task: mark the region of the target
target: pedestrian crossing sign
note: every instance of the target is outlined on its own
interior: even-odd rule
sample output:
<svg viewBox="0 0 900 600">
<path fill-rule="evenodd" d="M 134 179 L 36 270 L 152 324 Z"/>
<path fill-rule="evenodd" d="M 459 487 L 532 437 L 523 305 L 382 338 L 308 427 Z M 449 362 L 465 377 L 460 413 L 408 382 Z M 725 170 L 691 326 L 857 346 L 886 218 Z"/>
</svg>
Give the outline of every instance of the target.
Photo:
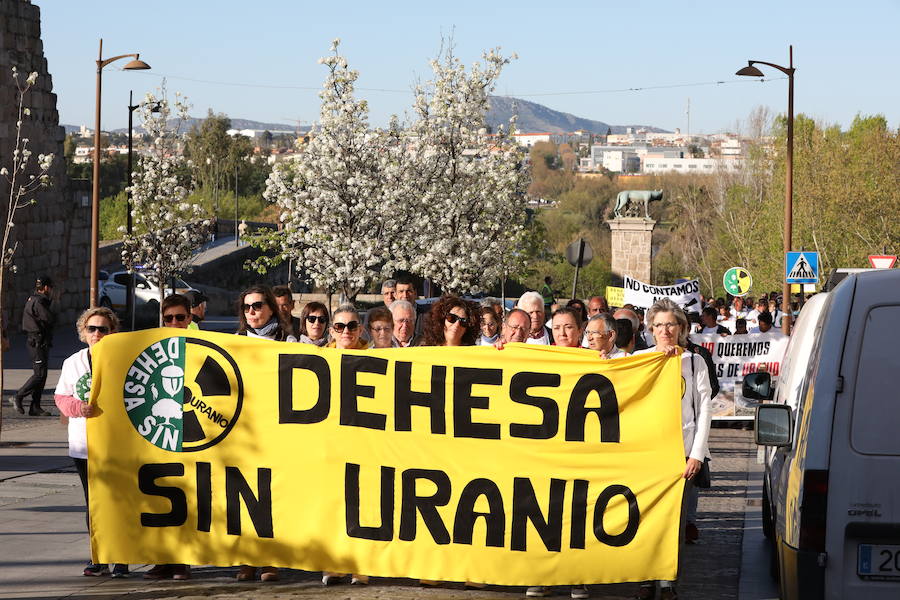
<svg viewBox="0 0 900 600">
<path fill-rule="evenodd" d="M 798 251 L 800 252 L 787 252 L 785 263 L 786 272 L 785 279 L 786 283 L 797 284 L 817 283 L 819 272 L 819 256 L 818 252 Z"/>
</svg>

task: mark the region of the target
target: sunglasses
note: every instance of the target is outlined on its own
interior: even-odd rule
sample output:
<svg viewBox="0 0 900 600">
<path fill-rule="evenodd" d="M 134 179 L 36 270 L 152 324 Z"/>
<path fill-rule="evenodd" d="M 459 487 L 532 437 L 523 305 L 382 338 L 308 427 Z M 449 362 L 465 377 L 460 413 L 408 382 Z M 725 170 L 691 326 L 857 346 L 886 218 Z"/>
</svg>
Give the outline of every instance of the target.
<svg viewBox="0 0 900 600">
<path fill-rule="evenodd" d="M 325 324 L 328 322 L 328 318 L 324 316 L 309 315 L 305 318 L 307 322 L 312 324 L 317 322 L 321 324 Z"/>
<path fill-rule="evenodd" d="M 174 320 L 178 322 L 183 322 L 187 319 L 188 315 L 181 313 L 177 314 L 172 314 L 164 315 L 163 318 L 164 322 L 170 323 Z"/>
<path fill-rule="evenodd" d="M 252 309 L 255 311 L 260 311 L 265 304 L 266 303 L 262 301 L 258 301 L 251 304 L 245 304 L 247 303 L 242 304 L 242 309 L 245 313 Z"/>
<path fill-rule="evenodd" d="M 332 326 L 335 331 L 339 333 L 343 332 L 345 328 L 350 332 L 355 331 L 359 326 L 359 321 L 350 321 L 349 323 L 343 323 L 335 322 Z"/>
<path fill-rule="evenodd" d="M 107 326 L 85 325 L 85 330 L 89 333 L 93 333 L 98 332 L 104 335 L 108 334 L 110 332 L 110 328 Z"/>
<path fill-rule="evenodd" d="M 466 328 L 469 324 L 469 319 L 466 317 L 461 317 L 453 313 L 448 313 L 445 318 L 448 323 L 454 324 L 458 322 Z"/>
</svg>

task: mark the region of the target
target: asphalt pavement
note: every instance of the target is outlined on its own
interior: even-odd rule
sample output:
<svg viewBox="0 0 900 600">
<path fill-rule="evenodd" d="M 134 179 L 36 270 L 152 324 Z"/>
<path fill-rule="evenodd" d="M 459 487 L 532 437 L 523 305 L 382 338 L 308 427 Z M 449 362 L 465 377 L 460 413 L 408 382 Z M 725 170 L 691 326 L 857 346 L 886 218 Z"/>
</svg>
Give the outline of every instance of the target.
<svg viewBox="0 0 900 600">
<path fill-rule="evenodd" d="M 524 588 L 492 587 L 482 590 L 465 590 L 460 583 L 433 589 L 420 588 L 414 580 L 373 578 L 371 586 L 321 587 L 319 572 L 284 570 L 278 583 L 248 583 L 234 581 L 235 567 L 196 566 L 190 581 L 146 581 L 141 576 L 151 565 L 133 565 L 131 578 L 85 577 L 80 573 L 89 558 L 89 543 L 85 523 L 84 500 L 78 477 L 67 454 L 66 429 L 57 417 L 22 417 L 10 407 L 7 398 L 30 375 L 23 339 L 14 335 L 11 350 L 4 355 L 4 397 L 0 435 L 0 566 L 0 598 L 125 598 L 133 600 L 156 598 L 302 598 L 340 600 L 360 598 L 418 598 L 443 599 L 522 598 Z M 711 437 L 713 487 L 701 493 L 698 518 L 700 543 L 684 547 L 684 573 L 678 588 L 682 599 L 720 599 L 765 600 L 778 597 L 768 573 L 768 549 L 763 539 L 760 518 L 761 470 L 751 432 L 740 429 L 714 428 Z M 81 346 L 73 333 L 60 329 L 52 352 L 44 405 L 56 415 L 52 394 L 62 360 Z M 615 599 L 630 598 L 637 590 L 636 584 L 590 585 L 591 597 Z M 224 331 L 234 331 L 234 317 L 210 317 L 205 325 Z M 568 588 L 553 588 L 555 597 L 568 597 Z"/>
</svg>

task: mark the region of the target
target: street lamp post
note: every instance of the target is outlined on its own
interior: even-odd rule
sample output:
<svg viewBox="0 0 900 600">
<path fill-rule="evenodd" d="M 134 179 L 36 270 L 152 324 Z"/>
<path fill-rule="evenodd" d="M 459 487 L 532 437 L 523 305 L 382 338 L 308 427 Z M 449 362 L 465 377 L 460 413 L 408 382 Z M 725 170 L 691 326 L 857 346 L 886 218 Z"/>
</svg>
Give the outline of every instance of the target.
<svg viewBox="0 0 900 600">
<path fill-rule="evenodd" d="M 92 185 L 90 271 L 90 306 L 95 308 L 98 304 L 99 242 L 99 198 L 101 135 L 101 105 L 102 69 L 110 63 L 123 58 L 134 58 L 123 67 L 124 70 L 141 70 L 150 69 L 149 65 L 139 59 L 139 54 L 125 54 L 106 59 L 102 59 L 102 38 L 100 42 L 97 62 L 95 122 Z"/>
<path fill-rule="evenodd" d="M 132 193 L 131 188 L 132 184 L 133 162 L 133 112 L 144 104 L 133 105 L 133 92 L 129 91 L 128 119 L 128 143 L 127 166 L 127 191 L 126 214 L 126 229 L 127 235 L 131 235 L 133 231 L 132 210 Z M 126 317 L 127 321 L 130 325 L 130 331 L 134 330 L 135 323 L 134 300 L 134 276 L 133 272 L 129 278 L 129 285 L 126 294 Z M 158 113 L 161 109 L 160 103 L 155 101 L 150 108 L 151 112 Z"/>
<path fill-rule="evenodd" d="M 747 66 L 737 71 L 736 75 L 744 76 L 761 77 L 765 74 L 753 65 L 757 64 L 769 66 L 782 72 L 788 76 L 787 146 L 786 157 L 786 172 L 784 222 L 784 260 L 787 261 L 787 253 L 792 250 L 792 225 L 793 141 L 794 111 L 793 101 L 794 97 L 794 74 L 792 44 L 789 48 L 789 66 L 785 67 L 770 62 L 749 60 Z M 782 312 L 782 329 L 785 334 L 790 334 L 792 316 L 790 287 L 786 275 L 783 287 Z M 787 274 L 787 268 L 785 264 L 785 274 Z"/>
</svg>

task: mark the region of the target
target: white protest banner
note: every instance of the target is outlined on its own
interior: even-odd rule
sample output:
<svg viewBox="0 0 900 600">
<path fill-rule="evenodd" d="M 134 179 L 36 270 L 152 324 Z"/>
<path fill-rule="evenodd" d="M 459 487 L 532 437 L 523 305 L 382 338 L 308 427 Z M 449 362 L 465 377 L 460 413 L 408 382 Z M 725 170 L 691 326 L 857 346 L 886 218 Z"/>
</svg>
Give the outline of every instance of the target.
<svg viewBox="0 0 900 600">
<path fill-rule="evenodd" d="M 700 312 L 700 302 L 699 283 L 696 279 L 666 286 L 659 286 L 646 283 L 625 275 L 624 280 L 624 302 L 640 308 L 650 308 L 654 302 L 662 298 L 670 298 L 687 312 Z"/>
<path fill-rule="evenodd" d="M 711 352 L 720 386 L 720 391 L 713 401 L 713 419 L 753 418 L 755 401 L 744 400 L 741 391 L 743 377 L 747 374 L 757 372 L 767 372 L 771 374 L 773 381 L 777 381 L 781 368 L 781 364 L 789 339 L 779 331 L 773 330 L 765 333 L 722 336 L 717 334 L 690 334 L 690 340 L 704 347 Z"/>
</svg>

